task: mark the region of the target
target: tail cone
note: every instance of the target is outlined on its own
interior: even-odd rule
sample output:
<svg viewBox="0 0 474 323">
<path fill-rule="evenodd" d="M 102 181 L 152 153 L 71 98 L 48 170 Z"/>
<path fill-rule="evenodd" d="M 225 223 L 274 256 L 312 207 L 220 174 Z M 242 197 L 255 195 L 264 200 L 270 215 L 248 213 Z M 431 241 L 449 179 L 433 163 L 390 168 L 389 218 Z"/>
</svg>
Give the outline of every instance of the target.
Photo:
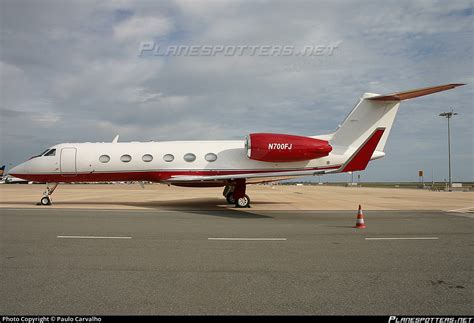
<svg viewBox="0 0 474 323">
<path fill-rule="evenodd" d="M 358 213 L 357 215 L 356 224 L 355 228 L 361 229 L 366 228 L 364 221 L 361 205 L 359 205 Z"/>
</svg>

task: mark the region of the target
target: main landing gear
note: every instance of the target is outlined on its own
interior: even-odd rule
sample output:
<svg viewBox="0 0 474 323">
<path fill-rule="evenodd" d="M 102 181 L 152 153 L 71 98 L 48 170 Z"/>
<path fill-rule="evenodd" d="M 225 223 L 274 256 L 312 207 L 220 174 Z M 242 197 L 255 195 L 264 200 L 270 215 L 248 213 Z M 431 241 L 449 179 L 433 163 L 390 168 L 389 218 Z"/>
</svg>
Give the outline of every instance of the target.
<svg viewBox="0 0 474 323">
<path fill-rule="evenodd" d="M 47 206 L 52 204 L 50 196 L 51 196 L 59 184 L 60 183 L 56 183 L 50 184 L 48 183 L 46 188 L 44 192 L 43 191 L 43 196 L 40 201 L 40 202 L 36 204 L 39 205 Z"/>
<path fill-rule="evenodd" d="M 250 208 L 250 199 L 248 195 L 244 195 L 243 197 L 237 199 L 235 203 L 235 206 L 239 208 Z"/>
<path fill-rule="evenodd" d="M 237 179 L 234 185 L 230 185 L 226 186 L 223 192 L 228 204 L 234 204 L 238 208 L 243 208 L 250 207 L 250 200 L 249 195 L 245 194 L 246 188 L 246 184 L 245 179 Z"/>
</svg>

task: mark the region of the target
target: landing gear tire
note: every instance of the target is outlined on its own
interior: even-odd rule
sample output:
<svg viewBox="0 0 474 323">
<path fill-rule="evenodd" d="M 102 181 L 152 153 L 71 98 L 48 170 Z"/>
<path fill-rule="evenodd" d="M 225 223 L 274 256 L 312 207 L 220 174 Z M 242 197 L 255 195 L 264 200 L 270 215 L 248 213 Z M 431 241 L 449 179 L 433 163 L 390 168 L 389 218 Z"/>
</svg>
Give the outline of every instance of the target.
<svg viewBox="0 0 474 323">
<path fill-rule="evenodd" d="M 40 202 L 37 203 L 37 205 L 47 206 L 52 205 L 51 200 L 49 196 L 51 196 L 57 187 L 59 183 L 47 183 L 47 186 L 44 192 L 43 191 L 43 196 L 40 201 Z"/>
<path fill-rule="evenodd" d="M 236 203 L 236 202 L 233 196 L 233 192 L 229 192 L 228 194 L 227 192 L 226 199 L 228 204 L 232 204 L 231 205 Z"/>
<path fill-rule="evenodd" d="M 47 196 L 43 197 L 42 197 L 40 201 L 40 204 L 44 206 L 46 206 L 51 205 L 51 201 L 49 197 Z"/>
<path fill-rule="evenodd" d="M 235 201 L 235 206 L 238 208 L 243 208 L 250 207 L 250 199 L 248 195 L 244 195 L 246 196 L 240 198 Z"/>
</svg>

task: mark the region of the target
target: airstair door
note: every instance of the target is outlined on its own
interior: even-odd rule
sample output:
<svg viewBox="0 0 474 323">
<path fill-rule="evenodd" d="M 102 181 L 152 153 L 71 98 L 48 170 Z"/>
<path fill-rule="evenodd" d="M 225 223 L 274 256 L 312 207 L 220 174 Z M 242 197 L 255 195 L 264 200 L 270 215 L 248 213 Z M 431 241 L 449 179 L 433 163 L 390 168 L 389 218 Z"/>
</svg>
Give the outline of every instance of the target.
<svg viewBox="0 0 474 323">
<path fill-rule="evenodd" d="M 77 152 L 76 148 L 63 148 L 61 151 L 60 164 L 60 168 L 62 176 L 63 175 L 69 176 L 73 176 L 77 175 L 76 160 L 76 156 Z"/>
</svg>

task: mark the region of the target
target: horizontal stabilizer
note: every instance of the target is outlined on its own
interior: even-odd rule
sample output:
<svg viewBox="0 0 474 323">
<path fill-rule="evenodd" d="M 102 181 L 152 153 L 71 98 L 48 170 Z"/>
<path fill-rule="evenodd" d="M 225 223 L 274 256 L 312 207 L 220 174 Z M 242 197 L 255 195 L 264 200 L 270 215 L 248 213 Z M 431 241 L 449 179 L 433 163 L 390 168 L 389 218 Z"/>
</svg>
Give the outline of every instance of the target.
<svg viewBox="0 0 474 323">
<path fill-rule="evenodd" d="M 402 92 L 394 93 L 386 95 L 379 95 L 372 97 L 368 98 L 368 100 L 379 101 L 400 101 L 414 98 L 422 96 L 455 88 L 459 86 L 466 85 L 464 84 L 447 84 L 438 86 L 415 89 Z"/>
</svg>

